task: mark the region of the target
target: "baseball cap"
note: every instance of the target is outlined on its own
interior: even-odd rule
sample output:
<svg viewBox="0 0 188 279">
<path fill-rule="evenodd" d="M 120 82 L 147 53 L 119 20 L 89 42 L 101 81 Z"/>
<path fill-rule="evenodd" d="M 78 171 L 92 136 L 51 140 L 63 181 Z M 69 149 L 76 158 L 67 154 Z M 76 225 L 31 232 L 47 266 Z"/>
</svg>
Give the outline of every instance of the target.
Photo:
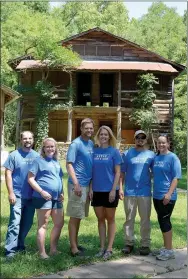
<svg viewBox="0 0 188 279">
<path fill-rule="evenodd" d="M 135 139 L 137 135 L 142 134 L 144 134 L 147 138 L 147 136 L 146 132 L 142 130 L 139 130 L 135 132 L 134 137 Z"/>
</svg>

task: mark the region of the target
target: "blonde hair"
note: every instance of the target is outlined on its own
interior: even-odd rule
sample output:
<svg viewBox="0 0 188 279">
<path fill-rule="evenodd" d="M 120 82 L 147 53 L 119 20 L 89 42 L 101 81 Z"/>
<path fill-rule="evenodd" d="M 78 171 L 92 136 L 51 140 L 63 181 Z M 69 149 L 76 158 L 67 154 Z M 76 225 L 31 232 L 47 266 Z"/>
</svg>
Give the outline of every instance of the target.
<svg viewBox="0 0 188 279">
<path fill-rule="evenodd" d="M 117 141 L 111 129 L 109 128 L 111 127 L 105 126 L 104 125 L 100 127 L 96 134 L 94 138 L 95 144 L 98 144 L 96 145 L 100 146 L 99 137 L 99 135 L 102 129 L 104 129 L 108 131 L 109 137 L 110 138 L 109 141 L 109 145 L 113 147 L 116 147 Z"/>
<path fill-rule="evenodd" d="M 45 143 L 48 141 L 50 141 L 54 142 L 55 146 L 55 152 L 53 156 L 53 159 L 54 157 L 57 161 L 59 155 L 58 146 L 56 141 L 52 138 L 48 137 L 49 138 L 45 138 L 42 142 L 42 146 L 41 151 L 40 153 L 43 158 L 47 157 L 46 156 L 44 150 Z"/>
<path fill-rule="evenodd" d="M 22 140 L 24 132 L 25 133 L 29 133 L 33 136 L 31 137 L 34 138 L 34 136 L 33 132 L 32 132 L 28 130 L 24 131 L 23 130 L 20 134 L 20 139 Z"/>
</svg>

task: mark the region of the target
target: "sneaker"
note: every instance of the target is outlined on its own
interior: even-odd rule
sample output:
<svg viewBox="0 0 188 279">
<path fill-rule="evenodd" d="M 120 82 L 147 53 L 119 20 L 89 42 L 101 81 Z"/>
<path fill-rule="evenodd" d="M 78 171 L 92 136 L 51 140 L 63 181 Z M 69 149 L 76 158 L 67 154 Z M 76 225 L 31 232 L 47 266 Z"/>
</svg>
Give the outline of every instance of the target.
<svg viewBox="0 0 188 279">
<path fill-rule="evenodd" d="M 160 255 L 161 252 L 165 250 L 164 246 L 163 248 L 153 250 L 152 252 L 152 256 L 156 256 Z"/>
<path fill-rule="evenodd" d="M 166 249 L 164 250 L 157 256 L 156 257 L 157 260 L 165 261 L 170 259 L 174 259 L 175 258 L 174 251 L 172 250 L 168 250 Z"/>
<path fill-rule="evenodd" d="M 127 245 L 122 249 L 122 252 L 125 254 L 130 254 L 132 251 L 134 247 L 135 246 Z"/>
<path fill-rule="evenodd" d="M 103 256 L 103 259 L 106 260 L 107 260 L 112 257 L 112 253 L 113 255 L 112 251 L 106 251 Z"/>
<path fill-rule="evenodd" d="M 140 255 L 146 256 L 150 254 L 150 252 L 151 252 L 149 247 L 140 247 L 140 250 L 139 248 Z"/>
<path fill-rule="evenodd" d="M 100 251 L 94 256 L 99 258 L 102 257 L 103 257 L 106 251 L 105 249 L 100 249 Z"/>
</svg>

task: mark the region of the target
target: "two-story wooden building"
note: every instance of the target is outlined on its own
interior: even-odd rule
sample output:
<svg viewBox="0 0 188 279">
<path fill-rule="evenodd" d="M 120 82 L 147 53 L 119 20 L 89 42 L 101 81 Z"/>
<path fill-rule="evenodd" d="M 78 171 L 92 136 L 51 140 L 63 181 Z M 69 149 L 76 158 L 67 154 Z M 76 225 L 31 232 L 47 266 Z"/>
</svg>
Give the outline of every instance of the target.
<svg viewBox="0 0 188 279">
<path fill-rule="evenodd" d="M 178 74 L 184 70 L 184 66 L 164 58 L 159 55 L 125 39 L 121 38 L 99 28 L 94 28 L 61 41 L 61 45 L 67 47 L 71 45 L 73 50 L 79 53 L 82 59 L 81 65 L 73 70 L 71 74 L 72 85 L 75 93 L 75 103 L 71 114 L 66 110 L 51 111 L 49 114 L 49 136 L 53 137 L 60 142 L 67 142 L 68 122 L 71 128 L 72 134 L 68 141 L 80 135 L 80 123 L 83 118 L 88 117 L 92 118 L 95 122 L 95 131 L 103 124 L 110 126 L 120 142 L 132 145 L 134 132 L 139 127 L 135 127 L 129 120 L 129 115 L 132 109 L 131 104 L 131 99 L 137 91 L 137 75 L 143 73 L 152 73 L 159 79 L 159 83 L 156 87 L 157 98 L 154 104 L 158 109 L 160 122 L 157 128 L 162 132 L 168 132 L 172 133 L 173 129 L 174 84 L 174 79 Z M 38 80 L 42 78 L 42 73 L 45 69 L 40 62 L 33 59 L 33 56 L 15 60 L 12 66 L 19 74 L 19 83 L 24 86 L 34 86 Z M 20 101 L 19 108 L 20 114 L 18 120 L 20 124 L 20 130 L 29 129 L 35 132 L 35 95 L 31 93 L 25 94 Z M 66 101 L 66 97 L 65 93 L 70 84 L 70 75 L 67 73 L 55 68 L 50 70 L 48 80 L 58 87 L 56 93 L 56 99 Z"/>
</svg>

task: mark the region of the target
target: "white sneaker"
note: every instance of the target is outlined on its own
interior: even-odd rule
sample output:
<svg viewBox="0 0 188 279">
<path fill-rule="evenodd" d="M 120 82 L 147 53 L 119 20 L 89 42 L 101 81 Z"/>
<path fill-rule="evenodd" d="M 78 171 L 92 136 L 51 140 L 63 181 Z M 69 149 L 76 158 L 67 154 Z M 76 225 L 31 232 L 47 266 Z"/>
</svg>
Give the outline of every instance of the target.
<svg viewBox="0 0 188 279">
<path fill-rule="evenodd" d="M 152 252 L 152 256 L 156 256 L 160 255 L 161 252 L 165 250 L 165 249 L 163 246 L 162 248 L 153 250 Z"/>
<path fill-rule="evenodd" d="M 165 261 L 170 259 L 174 259 L 175 258 L 174 251 L 172 250 L 168 250 L 166 249 L 164 250 L 157 256 L 156 257 L 157 260 L 160 260 Z"/>
</svg>

